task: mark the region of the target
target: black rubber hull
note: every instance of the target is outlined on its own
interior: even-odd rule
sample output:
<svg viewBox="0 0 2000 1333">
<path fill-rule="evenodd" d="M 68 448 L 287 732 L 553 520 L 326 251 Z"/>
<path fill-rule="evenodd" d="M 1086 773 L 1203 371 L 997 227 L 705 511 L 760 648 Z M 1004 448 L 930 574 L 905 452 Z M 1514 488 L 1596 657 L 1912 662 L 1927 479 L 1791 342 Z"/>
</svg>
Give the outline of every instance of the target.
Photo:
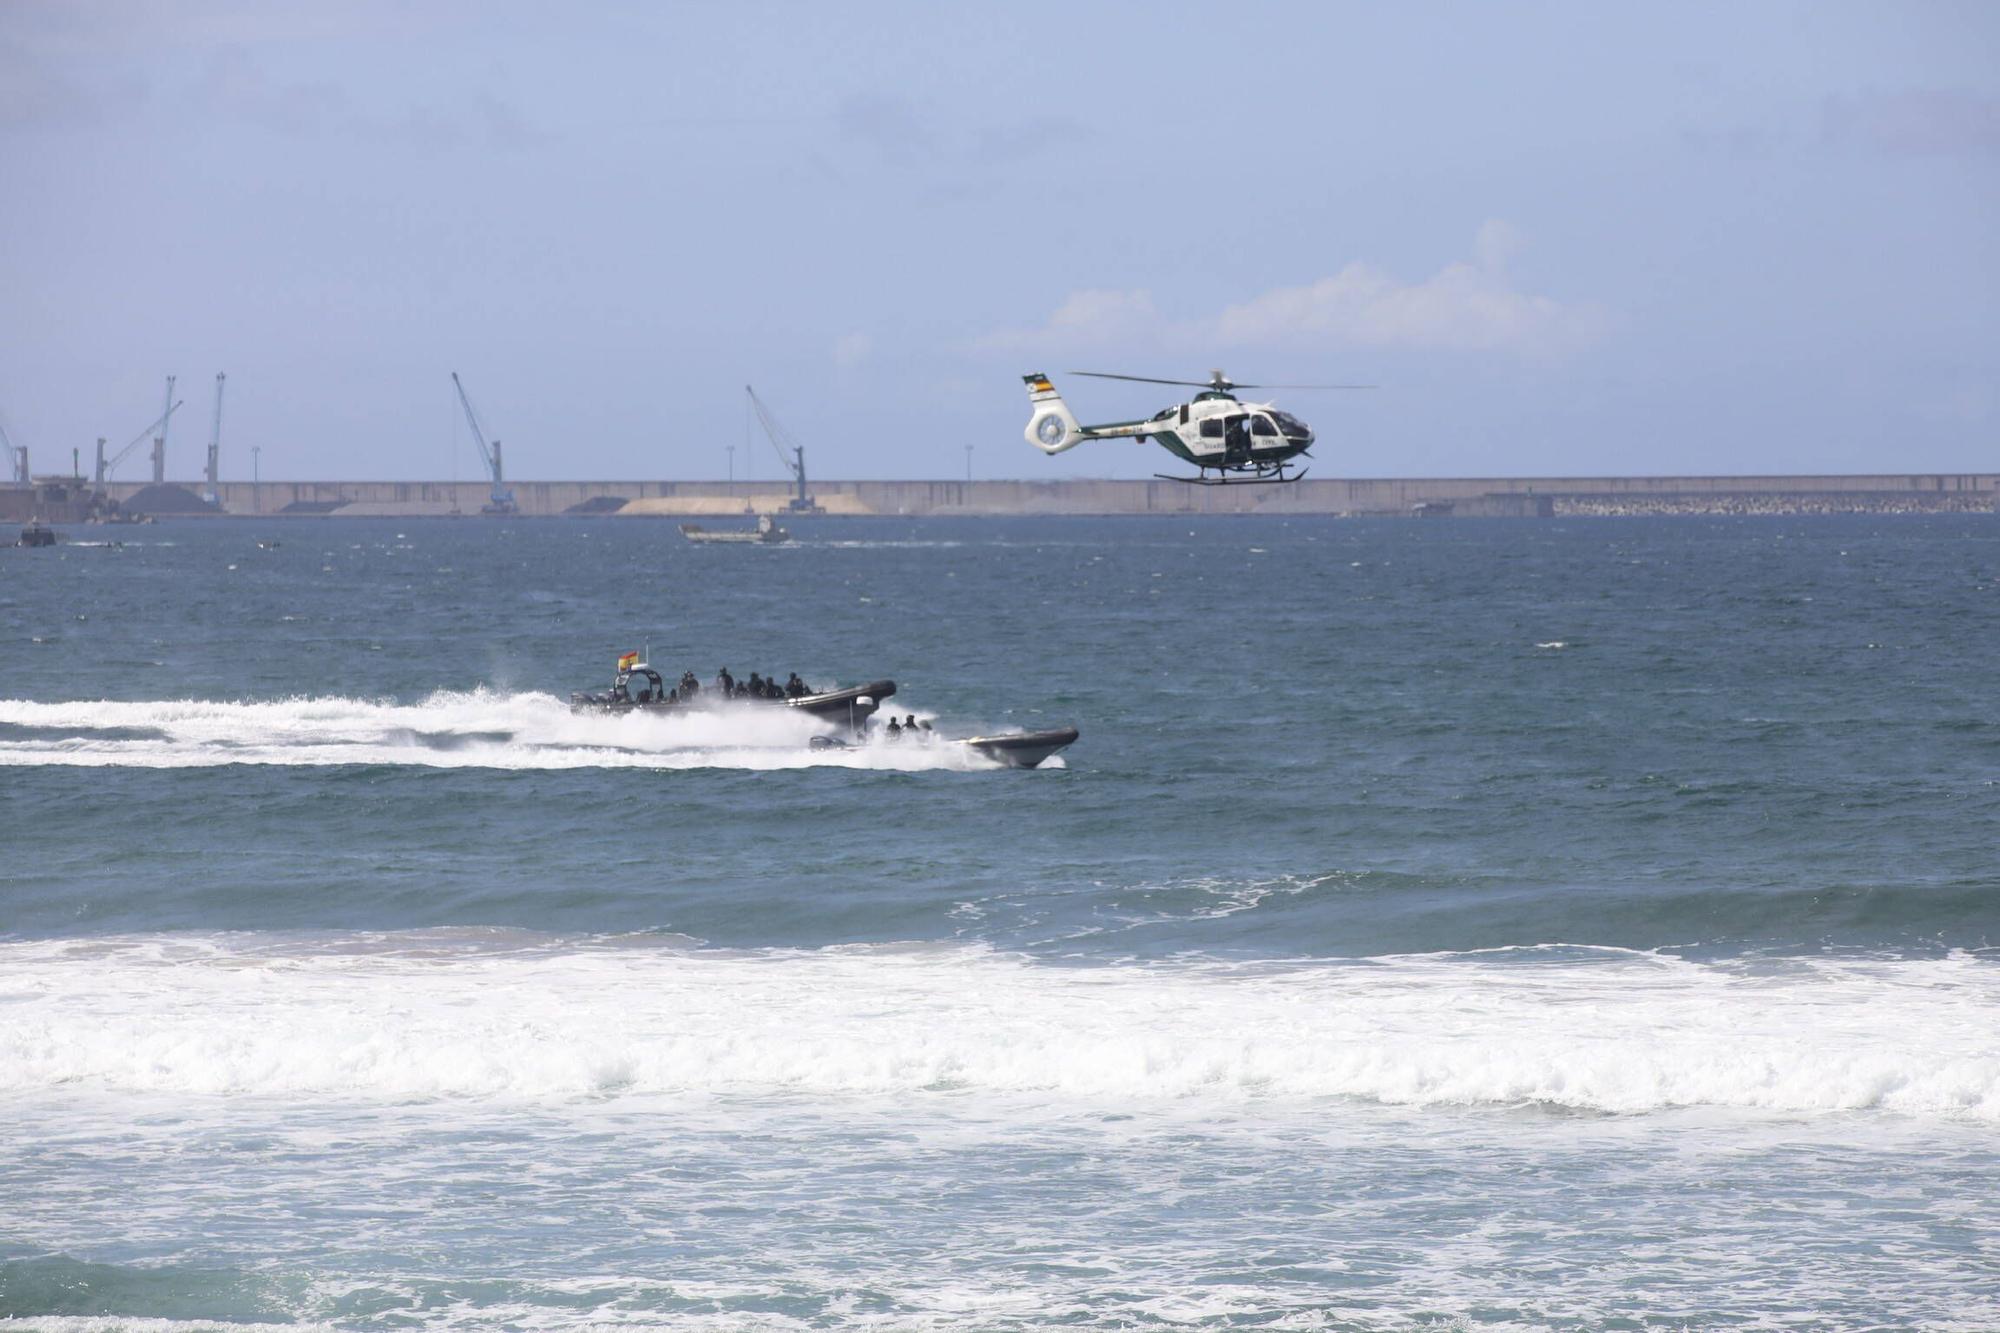
<svg viewBox="0 0 2000 1333">
<path fill-rule="evenodd" d="M 1034 768 L 1078 739 L 1080 733 L 1073 727 L 1030 732 L 1022 732 L 996 736 L 968 738 L 964 743 L 988 757 L 1013 767 Z"/>
<path fill-rule="evenodd" d="M 880 680 L 850 688 L 781 701 L 784 705 L 833 721 L 862 721 L 874 713 L 883 700 L 896 694 L 896 686 L 892 680 Z"/>
</svg>

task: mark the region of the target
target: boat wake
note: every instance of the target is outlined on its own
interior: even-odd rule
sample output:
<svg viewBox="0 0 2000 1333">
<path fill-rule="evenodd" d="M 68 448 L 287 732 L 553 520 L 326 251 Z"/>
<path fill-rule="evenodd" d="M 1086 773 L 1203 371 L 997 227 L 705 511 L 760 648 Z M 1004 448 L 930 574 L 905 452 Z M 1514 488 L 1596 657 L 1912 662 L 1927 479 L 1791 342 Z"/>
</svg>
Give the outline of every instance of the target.
<svg viewBox="0 0 2000 1333">
<path fill-rule="evenodd" d="M 572 713 L 563 701 L 545 692 L 440 691 L 415 704 L 341 697 L 304 697 L 258 702 L 178 700 L 48 703 L 0 699 L 0 766 L 191 768 L 236 765 L 328 766 L 385 765 L 528 770 L 593 768 L 766 770 L 819 767 L 907 771 L 991 769 L 998 764 L 959 745 L 872 745 L 811 749 L 813 737 L 832 733 L 830 725 L 790 709 L 692 708 L 671 715 L 605 716 Z"/>
</svg>

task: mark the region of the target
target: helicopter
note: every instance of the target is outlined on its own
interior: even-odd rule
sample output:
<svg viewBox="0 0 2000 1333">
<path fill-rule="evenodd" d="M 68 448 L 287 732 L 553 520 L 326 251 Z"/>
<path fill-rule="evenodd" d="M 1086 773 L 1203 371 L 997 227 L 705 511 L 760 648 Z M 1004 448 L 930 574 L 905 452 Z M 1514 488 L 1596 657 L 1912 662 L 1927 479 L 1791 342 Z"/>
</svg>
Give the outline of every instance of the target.
<svg viewBox="0 0 2000 1333">
<path fill-rule="evenodd" d="M 1243 402 L 1234 395 L 1236 389 L 1365 389 L 1372 385 L 1255 385 L 1234 383 L 1218 368 L 1204 382 L 1085 371 L 1067 372 L 1090 377 L 1192 387 L 1202 390 L 1189 401 L 1164 409 L 1147 419 L 1086 426 L 1079 423 L 1045 373 L 1024 375 L 1033 413 L 1023 436 L 1046 454 L 1055 455 L 1087 440 L 1120 437 L 1148 438 L 1199 469 L 1196 477 L 1154 474 L 1164 480 L 1203 485 L 1290 483 L 1304 478 L 1305 470 L 1291 471 L 1295 459 L 1306 457 L 1315 437 L 1306 423 L 1268 403 Z"/>
</svg>

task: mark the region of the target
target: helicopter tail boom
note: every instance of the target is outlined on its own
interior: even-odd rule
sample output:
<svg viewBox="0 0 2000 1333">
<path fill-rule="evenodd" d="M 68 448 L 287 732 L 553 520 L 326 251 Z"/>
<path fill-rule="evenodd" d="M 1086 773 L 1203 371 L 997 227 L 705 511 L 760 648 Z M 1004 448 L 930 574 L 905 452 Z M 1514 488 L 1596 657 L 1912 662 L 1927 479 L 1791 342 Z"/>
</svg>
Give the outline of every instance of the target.
<svg viewBox="0 0 2000 1333">
<path fill-rule="evenodd" d="M 1074 447 L 1086 438 L 1085 433 L 1059 393 L 1045 374 L 1037 373 L 1023 376 L 1031 401 L 1031 420 L 1023 434 L 1027 441 L 1047 454 L 1053 455 Z"/>
</svg>

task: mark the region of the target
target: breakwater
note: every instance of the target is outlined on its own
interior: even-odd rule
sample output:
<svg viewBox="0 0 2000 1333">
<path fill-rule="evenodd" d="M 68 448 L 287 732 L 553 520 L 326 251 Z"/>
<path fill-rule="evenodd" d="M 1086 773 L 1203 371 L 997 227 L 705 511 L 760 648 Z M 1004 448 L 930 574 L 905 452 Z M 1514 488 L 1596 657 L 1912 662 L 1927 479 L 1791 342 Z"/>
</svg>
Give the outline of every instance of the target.
<svg viewBox="0 0 2000 1333">
<path fill-rule="evenodd" d="M 908 516 L 1296 514 L 1439 517 L 1533 517 L 1671 514 L 1751 514 L 1992 512 L 2000 495 L 2000 473 L 1910 473 L 1898 474 L 1532 478 L 1308 478 L 1290 485 L 1215 487 L 1156 480 L 823 481 L 812 484 L 814 501 L 829 515 Z M 202 504 L 197 483 L 113 483 L 97 502 L 129 512 L 323 517 L 477 515 L 490 497 L 484 482 L 268 481 L 222 483 L 214 507 Z M 523 516 L 726 517 L 782 512 L 793 494 L 785 482 L 643 481 L 521 481 L 509 483 Z M 0 488 L 0 520 L 25 519 L 39 512 L 53 521 L 75 521 L 88 511 L 88 489 L 46 478 L 39 488 Z"/>
</svg>

